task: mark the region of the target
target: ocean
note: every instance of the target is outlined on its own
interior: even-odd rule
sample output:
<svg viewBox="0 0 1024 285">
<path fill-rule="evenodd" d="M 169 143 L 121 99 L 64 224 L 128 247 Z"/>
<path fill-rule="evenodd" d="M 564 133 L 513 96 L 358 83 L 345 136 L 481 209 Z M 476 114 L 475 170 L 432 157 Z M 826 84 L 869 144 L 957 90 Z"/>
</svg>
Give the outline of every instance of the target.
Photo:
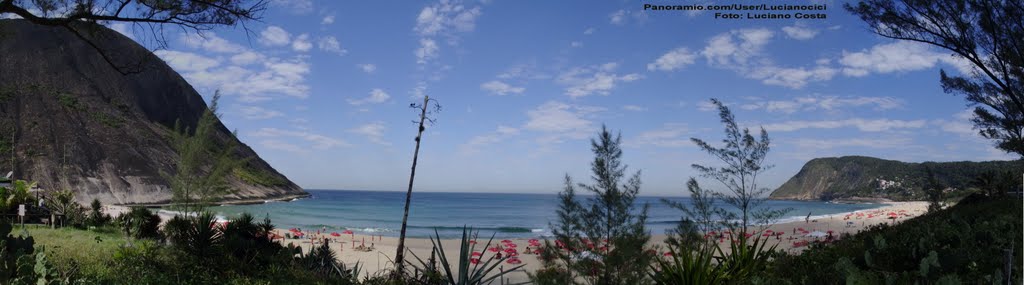
<svg viewBox="0 0 1024 285">
<path fill-rule="evenodd" d="M 554 221 L 558 200 L 556 194 L 464 193 L 413 192 L 406 236 L 424 238 L 433 236 L 436 229 L 443 238 L 456 238 L 461 236 L 463 226 L 474 227 L 482 237 L 494 234 L 499 238 L 521 238 L 550 236 L 549 223 Z M 350 230 L 361 234 L 391 236 L 399 236 L 405 192 L 393 191 L 310 190 L 311 197 L 288 202 L 269 201 L 263 204 L 218 206 L 209 209 L 225 218 L 235 217 L 244 212 L 252 214 L 259 220 L 268 215 L 276 227 L 281 229 L 298 228 L 314 230 L 325 227 L 330 231 Z M 810 213 L 813 218 L 831 214 L 882 207 L 882 204 L 838 204 L 822 202 L 782 201 L 768 200 L 762 205 L 778 209 L 793 208 L 782 221 L 802 220 Z M 667 229 L 675 228 L 683 213 L 660 202 L 662 197 L 637 197 L 638 206 L 649 202 L 650 208 L 646 226 L 654 235 L 664 234 Z M 690 198 L 678 197 L 665 197 L 688 205 Z"/>
</svg>

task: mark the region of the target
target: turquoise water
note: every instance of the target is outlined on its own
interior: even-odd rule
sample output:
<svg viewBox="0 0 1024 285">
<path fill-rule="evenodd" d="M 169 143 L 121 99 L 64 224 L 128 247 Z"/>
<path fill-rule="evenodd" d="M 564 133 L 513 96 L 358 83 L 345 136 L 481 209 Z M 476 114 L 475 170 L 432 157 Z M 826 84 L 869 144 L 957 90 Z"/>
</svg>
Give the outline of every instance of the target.
<svg viewBox="0 0 1024 285">
<path fill-rule="evenodd" d="M 443 237 L 456 237 L 461 235 L 461 230 L 464 225 L 480 230 L 481 236 L 488 236 L 492 233 L 501 238 L 535 237 L 549 235 L 548 222 L 554 220 L 558 201 L 556 194 L 461 193 L 414 192 L 409 217 L 408 236 L 423 237 L 433 236 L 435 227 Z M 271 202 L 253 205 L 220 206 L 210 209 L 229 219 L 245 211 L 261 219 L 267 214 L 278 228 L 288 228 L 319 229 L 324 226 L 330 231 L 352 230 L 358 233 L 397 236 L 400 229 L 405 192 L 330 190 L 307 190 L 313 197 L 289 202 Z M 822 202 L 766 201 L 764 205 L 775 208 L 794 208 L 785 219 L 801 220 L 809 214 L 818 216 L 880 207 L 882 204 L 833 204 Z M 638 197 L 637 203 L 650 203 L 649 219 L 647 225 L 652 234 L 663 234 L 665 230 L 675 227 L 681 216 L 681 212 L 662 203 L 659 197 Z M 667 199 L 688 203 L 688 198 L 672 197 Z"/>
</svg>

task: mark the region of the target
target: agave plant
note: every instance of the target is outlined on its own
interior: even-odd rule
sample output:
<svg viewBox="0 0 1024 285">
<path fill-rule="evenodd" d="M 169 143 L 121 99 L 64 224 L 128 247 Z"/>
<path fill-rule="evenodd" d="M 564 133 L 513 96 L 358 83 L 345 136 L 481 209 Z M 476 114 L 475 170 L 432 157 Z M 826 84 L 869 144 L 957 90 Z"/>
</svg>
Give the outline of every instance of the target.
<svg viewBox="0 0 1024 285">
<path fill-rule="evenodd" d="M 678 246 L 669 245 L 669 251 L 672 256 L 669 260 L 657 259 L 657 267 L 653 267 L 649 276 L 658 284 L 718 284 L 727 283 L 738 284 L 747 282 L 766 267 L 777 245 L 766 248 L 769 239 L 756 238 L 748 245 L 748 238 L 742 235 L 737 240 L 730 244 L 729 251 L 725 252 L 722 248 L 712 243 L 698 243 L 693 250 L 677 251 Z"/>
<path fill-rule="evenodd" d="M 678 246 L 672 245 L 667 246 L 671 255 L 669 260 L 660 258 L 656 258 L 656 263 L 657 267 L 652 266 L 650 275 L 656 284 L 718 284 L 723 283 L 728 277 L 726 270 L 715 262 L 714 256 L 716 252 L 715 245 L 704 243 L 698 243 L 693 250 L 687 250 L 685 249 L 681 252 L 677 251 Z"/>
<path fill-rule="evenodd" d="M 719 250 L 716 258 L 719 263 L 728 274 L 730 281 L 737 281 L 742 282 L 763 271 L 770 261 L 771 253 L 775 251 L 777 244 L 766 249 L 769 239 L 763 239 L 759 236 L 755 237 L 752 243 L 748 245 L 748 238 L 744 235 L 739 235 L 739 237 L 729 248 L 729 252 L 725 253 L 720 247 L 714 247 Z"/>
<path fill-rule="evenodd" d="M 493 281 L 502 277 L 511 272 L 521 269 L 524 265 L 517 266 L 507 269 L 494 271 L 504 262 L 511 257 L 507 255 L 498 259 L 494 254 L 485 260 L 481 258 L 475 265 L 471 263 L 471 253 L 475 251 L 475 243 L 470 243 L 470 234 L 473 230 L 464 227 L 460 245 L 459 259 L 454 273 L 452 264 L 448 259 L 442 244 L 439 234 L 435 228 L 435 237 L 430 237 L 433 247 L 432 254 L 440 259 L 441 271 L 437 270 L 432 259 L 427 263 L 413 253 L 420 266 L 412 266 L 428 274 L 439 273 L 440 280 L 431 280 L 441 284 L 456 285 L 466 285 L 489 284 Z M 489 248 L 494 238 L 493 233 L 483 249 Z M 424 284 L 426 280 L 416 280 Z"/>
</svg>

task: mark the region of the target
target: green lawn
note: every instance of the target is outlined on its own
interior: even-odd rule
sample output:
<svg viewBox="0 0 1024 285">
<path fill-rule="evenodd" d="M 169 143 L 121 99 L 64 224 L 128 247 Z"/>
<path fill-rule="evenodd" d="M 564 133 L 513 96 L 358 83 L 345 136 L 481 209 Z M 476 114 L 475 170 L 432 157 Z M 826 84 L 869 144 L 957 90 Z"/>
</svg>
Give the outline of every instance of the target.
<svg viewBox="0 0 1024 285">
<path fill-rule="evenodd" d="M 36 250 L 41 248 L 45 250 L 49 258 L 56 266 L 71 269 L 77 267 L 79 273 L 89 276 L 113 276 L 113 259 L 115 254 L 127 241 L 124 236 L 113 228 L 103 228 L 96 230 L 82 230 L 71 228 L 52 229 L 35 225 L 26 225 L 26 229 L 34 239 Z M 22 232 L 19 226 L 12 231 L 16 234 Z"/>
</svg>

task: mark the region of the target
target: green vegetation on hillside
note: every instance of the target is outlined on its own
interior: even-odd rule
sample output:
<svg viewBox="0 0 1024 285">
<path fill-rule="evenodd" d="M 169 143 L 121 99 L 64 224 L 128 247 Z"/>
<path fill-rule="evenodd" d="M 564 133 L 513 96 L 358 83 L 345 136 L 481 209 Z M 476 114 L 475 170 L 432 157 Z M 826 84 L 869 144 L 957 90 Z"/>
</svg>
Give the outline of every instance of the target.
<svg viewBox="0 0 1024 285">
<path fill-rule="evenodd" d="M 793 177 L 772 193 L 769 197 L 780 199 L 790 199 L 810 196 L 805 199 L 826 200 L 860 197 L 885 198 L 895 200 L 924 200 L 928 197 L 924 190 L 929 185 L 927 169 L 932 170 L 938 183 L 948 188 L 947 197 L 967 196 L 969 188 L 977 188 L 976 179 L 984 173 L 1000 173 L 1013 169 L 1024 169 L 1024 160 L 979 162 L 935 162 L 911 163 L 860 156 L 846 156 L 835 158 L 818 158 L 810 161 Z"/>
</svg>

